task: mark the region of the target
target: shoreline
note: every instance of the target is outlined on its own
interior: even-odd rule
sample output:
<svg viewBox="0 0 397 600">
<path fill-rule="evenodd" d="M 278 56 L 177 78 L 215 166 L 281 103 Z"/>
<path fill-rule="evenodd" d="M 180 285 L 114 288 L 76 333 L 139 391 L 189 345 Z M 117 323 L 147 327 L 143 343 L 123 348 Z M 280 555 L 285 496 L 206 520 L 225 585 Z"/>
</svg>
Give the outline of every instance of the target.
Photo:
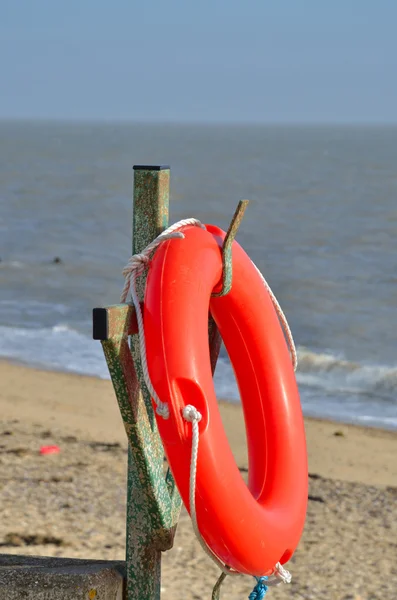
<svg viewBox="0 0 397 600">
<path fill-rule="evenodd" d="M 13 367 L 20 368 L 39 373 L 45 373 L 63 376 L 67 376 L 95 381 L 108 382 L 112 383 L 110 378 L 104 378 L 94 375 L 85 374 L 53 368 L 48 370 L 43 366 L 25 362 L 20 360 L 6 357 L 0 357 L 0 374 L 4 366 L 9 365 Z M 358 430 L 366 431 L 370 430 L 382 434 L 390 433 L 392 436 L 397 435 L 397 427 L 380 427 L 369 423 L 365 425 L 354 421 L 345 421 L 333 418 L 315 416 L 304 414 L 304 420 L 322 423 L 330 423 L 336 426 L 342 426 L 354 428 Z M 236 406 L 240 406 L 240 402 L 233 400 L 226 398 L 218 398 L 218 403 Z"/>
<path fill-rule="evenodd" d="M 39 425 L 88 439 L 126 445 L 126 436 L 111 381 L 90 376 L 61 372 L 39 370 L 6 361 L 0 360 L 0 378 L 2 382 L 0 397 L 3 420 L 21 420 L 33 426 Z M 361 482 L 370 485 L 397 486 L 397 431 L 364 426 L 305 416 L 305 423 L 310 473 L 333 479 Z M 223 399 L 218 402 L 222 418 L 231 448 L 240 467 L 248 468 L 245 427 L 241 405 Z"/>
</svg>

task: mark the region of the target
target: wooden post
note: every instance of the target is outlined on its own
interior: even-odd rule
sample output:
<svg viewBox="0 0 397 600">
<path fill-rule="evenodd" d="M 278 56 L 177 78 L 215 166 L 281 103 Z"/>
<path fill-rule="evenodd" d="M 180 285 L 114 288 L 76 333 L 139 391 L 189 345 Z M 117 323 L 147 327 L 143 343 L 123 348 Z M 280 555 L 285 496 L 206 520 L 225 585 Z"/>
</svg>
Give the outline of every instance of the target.
<svg viewBox="0 0 397 600">
<path fill-rule="evenodd" d="M 128 455 L 127 526 L 126 539 L 127 600 L 160 600 L 161 552 L 171 548 L 181 506 L 181 500 L 170 472 L 164 475 L 164 455 L 150 399 L 142 375 L 137 332 L 135 311 L 133 306 L 127 304 L 93 309 L 93 337 L 101 341 L 129 442 Z M 150 166 L 136 166 L 134 170 L 133 241 L 132 252 L 137 253 L 144 249 L 168 224 L 169 184 L 170 172 L 168 167 Z M 144 282 L 143 276 L 138 292 L 143 296 Z M 127 341 L 131 334 L 131 350 Z"/>
<path fill-rule="evenodd" d="M 154 528 L 158 506 L 147 502 L 147 489 L 142 489 L 136 452 L 130 444 L 128 454 L 128 490 L 127 513 L 127 578 L 128 600 L 156 600 L 160 598 L 161 551 L 172 546 L 172 535 L 165 541 Z M 132 254 L 139 253 L 168 226 L 170 167 L 152 166 L 134 166 Z M 144 381 L 142 372 L 138 336 L 132 336 L 131 341 L 131 349 L 133 360 L 140 385 L 136 392 L 134 403 L 145 405 L 147 413 L 149 430 L 146 445 L 150 455 L 151 475 L 143 487 L 151 489 L 158 487 L 158 481 L 164 481 L 163 468 L 164 453 L 158 432 L 150 397 Z M 138 289 L 139 299 L 143 300 L 144 286 L 145 282 L 142 276 Z M 175 515 L 175 527 L 177 522 L 177 515 Z"/>
<path fill-rule="evenodd" d="M 161 552 L 171 548 L 181 507 L 181 500 L 170 471 L 164 475 L 164 456 L 150 397 L 145 384 L 142 372 L 135 309 L 130 303 L 93 309 L 93 338 L 101 341 L 128 439 L 128 471 L 126 553 L 127 591 L 127 600 L 160 600 Z M 134 166 L 133 235 L 132 254 L 139 253 L 168 226 L 170 168 L 162 166 Z M 231 246 L 248 201 L 241 201 L 233 218 L 222 250 L 224 271 L 222 290 L 218 295 L 224 295 L 230 290 L 232 278 Z M 220 336 L 215 323 L 209 314 L 209 337 L 211 366 L 214 373 L 221 343 Z M 143 276 L 138 286 L 138 293 L 143 300 L 145 280 Z"/>
</svg>

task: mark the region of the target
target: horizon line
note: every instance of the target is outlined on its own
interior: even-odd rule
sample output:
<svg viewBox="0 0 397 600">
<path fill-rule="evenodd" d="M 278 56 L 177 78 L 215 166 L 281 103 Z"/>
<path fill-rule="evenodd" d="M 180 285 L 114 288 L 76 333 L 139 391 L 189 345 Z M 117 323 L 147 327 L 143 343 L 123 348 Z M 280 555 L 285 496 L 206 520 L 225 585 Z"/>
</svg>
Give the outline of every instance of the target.
<svg viewBox="0 0 397 600">
<path fill-rule="evenodd" d="M 0 123 L 14 123 L 71 124 L 82 125 L 86 124 L 95 125 L 157 125 L 162 126 L 166 125 L 209 126 L 240 126 L 293 127 L 391 127 L 397 126 L 397 120 L 393 121 L 379 120 L 310 120 L 268 120 L 264 121 L 224 120 L 202 120 L 198 119 L 194 120 L 182 119 L 146 119 L 116 118 L 112 117 L 106 118 L 72 117 L 6 117 L 0 116 Z"/>
</svg>

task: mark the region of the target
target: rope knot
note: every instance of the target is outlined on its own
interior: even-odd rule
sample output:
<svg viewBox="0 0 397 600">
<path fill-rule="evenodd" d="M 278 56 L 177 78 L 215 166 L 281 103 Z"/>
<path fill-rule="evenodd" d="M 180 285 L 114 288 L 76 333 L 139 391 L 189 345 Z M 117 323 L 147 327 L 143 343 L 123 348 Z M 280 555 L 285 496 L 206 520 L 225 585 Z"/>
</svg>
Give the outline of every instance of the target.
<svg viewBox="0 0 397 600">
<path fill-rule="evenodd" d="M 186 421 L 194 423 L 194 422 L 198 423 L 202 419 L 202 415 L 201 414 L 195 407 L 191 405 L 186 405 L 188 406 L 185 406 L 182 412 L 183 417 Z"/>
<path fill-rule="evenodd" d="M 141 275 L 148 264 L 150 260 L 150 257 L 143 253 L 141 253 L 131 257 L 122 272 L 125 279 L 125 283 L 122 291 L 121 298 L 121 302 L 125 302 L 130 291 L 132 282 L 134 276 L 137 277 Z"/>
<path fill-rule="evenodd" d="M 250 594 L 248 598 L 250 599 L 248 600 L 262 600 L 264 597 L 268 589 L 268 587 L 266 584 L 268 577 L 266 576 L 262 576 L 264 577 L 257 577 L 255 578 L 257 582 L 257 583 L 253 590 Z"/>
<path fill-rule="evenodd" d="M 158 404 L 156 408 L 156 412 L 157 414 L 165 419 L 168 419 L 170 415 L 169 411 L 169 407 L 167 403 L 163 402 L 162 402 Z"/>
<path fill-rule="evenodd" d="M 292 577 L 291 573 L 286 569 L 283 566 L 279 561 L 275 566 L 274 573 L 273 573 L 277 578 L 281 580 L 285 583 L 291 583 Z"/>
<path fill-rule="evenodd" d="M 130 258 L 127 264 L 124 268 L 122 272 L 124 277 L 132 273 L 141 267 L 146 265 L 150 262 L 150 258 L 147 254 L 142 253 L 134 255 Z"/>
</svg>

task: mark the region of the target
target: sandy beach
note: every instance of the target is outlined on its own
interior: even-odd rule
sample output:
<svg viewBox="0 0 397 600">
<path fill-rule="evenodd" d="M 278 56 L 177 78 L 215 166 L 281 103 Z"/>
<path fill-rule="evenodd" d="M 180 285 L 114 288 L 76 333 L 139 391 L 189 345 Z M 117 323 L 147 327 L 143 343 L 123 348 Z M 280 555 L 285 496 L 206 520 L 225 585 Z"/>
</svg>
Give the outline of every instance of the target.
<svg viewBox="0 0 397 600">
<path fill-rule="evenodd" d="M 0 478 L 1 500 L 0 545 L 3 553 L 112 559 L 124 559 L 125 531 L 126 437 L 110 381 L 59 373 L 42 372 L 5 362 L 0 362 L 0 402 L 2 417 L 0 432 Z M 293 576 L 292 584 L 271 589 L 266 597 L 277 600 L 289 598 L 326 598 L 338 600 L 397 599 L 397 433 L 306 418 L 310 478 L 309 505 L 304 534 L 298 549 L 288 566 Z M 162 598 L 179 600 L 209 598 L 218 574 L 217 569 L 205 555 L 193 535 L 188 514 L 182 511 L 174 546 L 163 558 Z M 240 406 L 221 402 L 222 415 L 238 466 L 245 472 L 247 468 L 245 434 Z M 252 580 L 244 576 L 226 579 L 220 597 L 234 599 L 246 598 L 252 589 Z M 59 444 L 61 451 L 58 455 L 42 456 L 38 453 L 41 445 Z"/>
</svg>

